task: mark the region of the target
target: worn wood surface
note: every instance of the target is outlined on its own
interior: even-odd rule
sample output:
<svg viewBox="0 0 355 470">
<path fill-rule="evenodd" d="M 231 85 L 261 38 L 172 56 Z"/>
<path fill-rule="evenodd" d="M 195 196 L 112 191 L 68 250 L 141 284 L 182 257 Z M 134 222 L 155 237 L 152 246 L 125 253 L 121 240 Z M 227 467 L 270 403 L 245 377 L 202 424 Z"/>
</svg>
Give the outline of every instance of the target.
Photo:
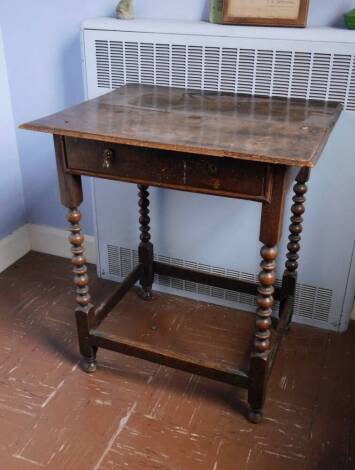
<svg viewBox="0 0 355 470">
<path fill-rule="evenodd" d="M 207 91 L 189 90 L 141 85 L 128 85 L 100 97 L 83 103 L 51 116 L 23 125 L 22 128 L 67 136 L 191 153 L 218 156 L 295 166 L 314 166 L 342 109 L 341 104 L 332 102 L 319 102 L 294 99 L 259 97 Z"/>
<path fill-rule="evenodd" d="M 272 170 L 277 166 L 263 163 L 243 161 L 227 158 L 199 156 L 183 153 L 100 142 L 84 139 L 78 139 L 67 137 L 65 143 L 67 171 L 75 175 L 84 175 L 173 189 L 229 197 L 269 202 L 271 198 L 272 184 Z M 110 151 L 110 161 L 106 158 Z"/>
<path fill-rule="evenodd" d="M 258 278 L 259 284 L 258 289 L 255 332 L 250 364 L 250 385 L 248 391 L 248 400 L 251 408 L 249 414 L 249 419 L 255 423 L 260 423 L 262 416 L 262 410 L 265 400 L 269 366 L 268 361 L 269 355 L 272 349 L 272 309 L 274 301 L 274 296 L 275 273 L 277 253 L 277 247 L 264 245 L 261 249 L 260 253 L 262 260 L 260 266 L 261 270 Z"/>
<path fill-rule="evenodd" d="M 191 372 L 237 385 L 247 386 L 247 374 L 240 372 L 248 369 L 254 326 L 254 316 L 246 312 L 237 311 L 233 309 L 222 309 L 218 316 L 218 308 L 209 304 L 171 296 L 154 293 L 152 300 L 143 304 L 132 304 L 130 300 L 132 295 L 126 297 L 115 307 L 107 318 L 97 329 L 91 332 L 99 339 L 107 339 L 114 350 L 167 365 L 174 368 L 186 368 Z M 105 344 L 105 341 L 97 341 L 97 345 Z"/>
<path fill-rule="evenodd" d="M 260 422 L 266 389 L 269 367 L 268 354 L 271 349 L 271 312 L 274 290 L 274 263 L 277 245 L 281 235 L 285 196 L 291 176 L 301 163 L 304 173 L 315 164 L 341 111 L 341 104 L 312 102 L 147 86 L 131 85 L 24 127 L 54 133 L 61 191 L 79 184 L 81 174 L 136 183 L 139 187 L 140 231 L 139 260 L 142 266 L 140 281 L 145 301 L 151 299 L 151 290 L 154 274 L 153 246 L 150 240 L 149 185 L 259 201 L 263 203 L 260 232 L 264 258 L 258 291 L 258 306 L 253 354 L 247 371 L 236 364 L 229 366 L 240 370 L 232 371 L 220 370 L 216 361 L 193 360 L 180 353 L 169 353 L 172 340 L 167 334 L 169 346 L 160 350 L 158 345 L 146 345 L 121 335 L 117 337 L 99 332 L 100 320 L 107 316 L 109 306 L 126 292 L 126 286 L 117 291 L 99 309 L 99 315 L 94 318 L 95 308 L 89 301 L 85 260 L 82 256 L 80 227 L 75 225 L 72 238 L 78 237 L 78 249 L 81 255 L 75 265 L 78 307 L 76 313 L 80 348 L 85 371 L 93 373 L 96 369 L 96 353 L 98 348 L 104 348 L 211 378 L 218 379 L 248 387 L 251 410 L 248 418 L 254 423 Z M 71 214 L 79 214 L 75 205 L 70 205 Z M 281 339 L 283 329 L 279 328 L 277 338 Z M 251 352 L 244 345 L 243 355 Z M 290 301 L 289 296 L 283 296 L 283 301 Z M 67 205 L 69 201 L 62 197 L 63 202 Z M 124 286 L 131 283 L 127 279 Z"/>
<path fill-rule="evenodd" d="M 250 281 L 241 280 L 224 276 L 207 273 L 203 271 L 196 271 L 178 266 L 159 262 L 154 262 L 154 272 L 164 276 L 169 276 L 200 284 L 212 286 L 223 289 L 240 292 L 256 296 L 257 294 L 257 283 Z M 281 298 L 281 290 L 279 287 L 275 287 L 274 298 L 278 300 Z"/>
<path fill-rule="evenodd" d="M 76 175 L 66 175 L 65 172 L 67 164 L 66 160 L 65 141 L 63 137 L 54 134 L 54 143 L 57 167 L 58 181 L 61 203 L 66 207 L 70 209 L 78 207 L 83 202 L 83 196 L 81 180 L 80 176 Z"/>
<path fill-rule="evenodd" d="M 139 261 L 142 265 L 142 274 L 140 279 L 140 283 L 142 290 L 142 298 L 145 300 L 150 300 L 152 296 L 152 287 L 154 280 L 154 271 L 153 267 L 154 259 L 154 252 L 153 243 L 151 242 L 150 223 L 150 212 L 149 208 L 150 204 L 149 195 L 149 186 L 138 185 L 139 226 L 140 236 L 140 242 L 138 248 L 138 255 Z"/>
<path fill-rule="evenodd" d="M 297 325 L 293 326 L 276 359 L 270 382 L 264 422 L 257 426 L 250 425 L 239 411 L 246 409 L 246 393 L 231 386 L 106 351 L 99 351 L 99 368 L 94 376 L 87 375 L 78 368 L 78 356 L 74 313 L 75 299 L 68 260 L 35 253 L 31 253 L 0 275 L 0 467 L 9 470 L 116 470 L 120 469 L 141 470 L 161 469 L 168 470 L 353 470 L 355 460 L 355 370 L 351 366 L 355 352 L 355 324 L 347 333 L 340 335 Z M 100 302 L 112 289 L 113 283 L 96 279 L 94 269 L 90 267 L 91 291 Z M 206 343 L 190 325 L 186 315 L 181 327 L 187 342 Z M 168 318 L 180 317 L 181 308 L 186 304 L 191 311 L 192 303 L 179 298 L 177 302 L 170 302 Z M 216 328 L 217 344 L 205 345 L 207 354 L 222 355 L 217 345 L 229 333 Z M 132 292 L 125 300 L 130 311 L 140 308 L 141 302 Z M 196 309 L 208 308 L 213 315 L 229 315 L 230 310 L 203 304 Z M 242 321 L 241 328 L 249 327 Z M 206 326 L 213 330 L 213 323 Z"/>
</svg>

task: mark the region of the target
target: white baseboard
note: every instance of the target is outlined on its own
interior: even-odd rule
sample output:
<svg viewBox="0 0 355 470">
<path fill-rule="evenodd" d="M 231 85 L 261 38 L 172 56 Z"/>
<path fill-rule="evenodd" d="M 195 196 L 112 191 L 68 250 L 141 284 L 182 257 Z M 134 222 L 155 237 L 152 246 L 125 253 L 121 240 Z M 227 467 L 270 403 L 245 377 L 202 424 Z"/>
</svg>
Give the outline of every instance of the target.
<svg viewBox="0 0 355 470">
<path fill-rule="evenodd" d="M 71 258 L 70 245 L 68 241 L 69 231 L 67 230 L 55 228 L 47 226 L 28 224 L 27 227 L 30 242 L 31 250 L 39 252 L 67 258 Z M 85 238 L 85 256 L 88 263 L 96 264 L 96 246 L 94 237 L 86 235 Z"/>
<path fill-rule="evenodd" d="M 27 226 L 23 226 L 4 238 L 0 240 L 0 273 L 6 269 L 29 251 L 31 250 L 30 241 L 28 234 Z"/>
<path fill-rule="evenodd" d="M 31 250 L 66 258 L 71 258 L 70 246 L 68 240 L 69 231 L 52 227 L 30 224 L 26 224 L 0 241 L 0 272 L 3 271 Z M 88 263 L 96 264 L 97 257 L 95 239 L 93 236 L 85 236 L 85 255 Z"/>
</svg>

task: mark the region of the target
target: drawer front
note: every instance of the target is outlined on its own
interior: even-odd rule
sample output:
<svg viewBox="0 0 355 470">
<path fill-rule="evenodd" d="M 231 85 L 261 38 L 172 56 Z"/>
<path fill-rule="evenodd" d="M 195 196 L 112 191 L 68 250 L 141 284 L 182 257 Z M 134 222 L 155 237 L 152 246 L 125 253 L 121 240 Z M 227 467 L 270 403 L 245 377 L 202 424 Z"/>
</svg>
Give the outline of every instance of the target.
<svg viewBox="0 0 355 470">
<path fill-rule="evenodd" d="M 228 158 L 203 156 L 123 145 L 66 137 L 66 148 L 67 168 L 70 173 L 81 174 L 166 188 L 262 201 L 270 202 L 271 186 L 271 172 L 268 164 L 235 160 Z"/>
</svg>

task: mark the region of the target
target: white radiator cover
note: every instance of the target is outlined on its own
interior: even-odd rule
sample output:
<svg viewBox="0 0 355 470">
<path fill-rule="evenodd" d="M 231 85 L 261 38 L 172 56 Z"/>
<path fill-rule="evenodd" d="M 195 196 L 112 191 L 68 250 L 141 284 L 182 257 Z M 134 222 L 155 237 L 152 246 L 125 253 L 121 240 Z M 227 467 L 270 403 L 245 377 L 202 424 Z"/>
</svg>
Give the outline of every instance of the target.
<svg viewBox="0 0 355 470">
<path fill-rule="evenodd" d="M 128 83 L 138 83 L 275 96 L 295 97 L 342 101 L 346 110 L 312 176 L 308 198 L 299 281 L 296 299 L 296 321 L 340 331 L 346 329 L 354 297 L 355 264 L 353 260 L 355 233 L 355 191 L 352 179 L 354 154 L 351 150 L 352 135 L 355 123 L 355 46 L 352 35 L 328 28 L 302 30 L 267 28 L 243 28 L 197 23 L 138 21 L 123 22 L 112 19 L 98 19 L 84 22 L 82 32 L 83 58 L 87 97 L 91 98 Z M 254 203 L 152 189 L 152 231 L 157 260 L 247 279 L 255 279 L 258 271 L 258 230 L 260 207 Z M 118 281 L 129 272 L 137 261 L 136 246 L 138 242 L 136 190 L 132 185 L 94 180 L 93 188 L 99 258 L 98 271 L 102 277 Z M 255 308 L 254 297 L 160 276 L 155 280 L 157 289 L 247 309 Z M 282 275 L 287 235 L 286 229 L 280 248 L 278 275 Z"/>
</svg>

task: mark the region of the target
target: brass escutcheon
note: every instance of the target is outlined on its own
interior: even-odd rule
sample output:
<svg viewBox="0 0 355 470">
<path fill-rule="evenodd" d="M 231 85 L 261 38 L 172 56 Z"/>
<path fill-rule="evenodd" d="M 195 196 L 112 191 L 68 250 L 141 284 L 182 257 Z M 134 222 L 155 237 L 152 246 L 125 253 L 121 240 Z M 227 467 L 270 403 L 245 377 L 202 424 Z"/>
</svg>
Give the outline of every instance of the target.
<svg viewBox="0 0 355 470">
<path fill-rule="evenodd" d="M 109 169 L 111 166 L 113 162 L 113 157 L 114 155 L 112 150 L 110 149 L 105 149 L 103 155 L 103 160 L 102 167 L 105 169 Z"/>
</svg>

